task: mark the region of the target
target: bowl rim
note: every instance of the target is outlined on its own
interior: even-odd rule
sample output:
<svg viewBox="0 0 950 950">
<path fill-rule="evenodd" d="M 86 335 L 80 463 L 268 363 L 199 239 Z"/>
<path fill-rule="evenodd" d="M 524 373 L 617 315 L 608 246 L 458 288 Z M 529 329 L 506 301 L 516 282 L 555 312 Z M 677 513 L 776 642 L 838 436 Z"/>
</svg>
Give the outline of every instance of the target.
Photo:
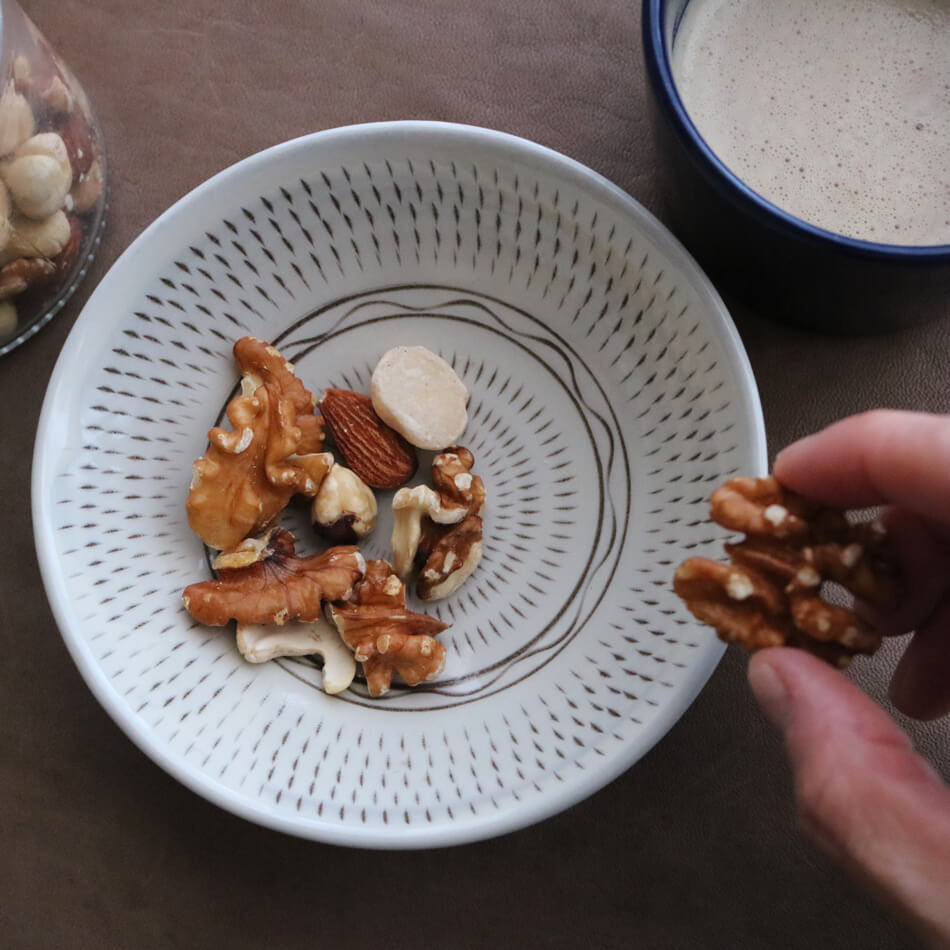
<svg viewBox="0 0 950 950">
<path fill-rule="evenodd" d="M 644 0 L 642 7 L 642 36 L 646 69 L 658 101 L 674 124 L 678 133 L 695 153 L 707 172 L 715 175 L 725 187 L 732 201 L 754 215 L 765 218 L 785 231 L 802 238 L 873 260 L 923 265 L 950 263 L 950 243 L 931 245 L 904 245 L 869 241 L 850 237 L 819 227 L 793 215 L 763 197 L 729 169 L 705 141 L 685 107 L 674 79 L 665 37 L 665 24 L 670 0 Z M 685 0 L 684 7 L 695 0 Z"/>
<path fill-rule="evenodd" d="M 34 539 L 42 580 L 59 631 L 88 688 L 117 725 L 152 761 L 190 790 L 228 812 L 267 828 L 329 844 L 382 849 L 415 849 L 468 843 L 515 831 L 552 816 L 592 795 L 645 756 L 686 712 L 719 663 L 726 646 L 715 643 L 684 679 L 678 695 L 644 727 L 640 740 L 606 768 L 567 788 L 554 790 L 529 807 L 510 808 L 478 822 L 416 830 L 379 829 L 322 824 L 311 819 L 281 814 L 217 781 L 167 748 L 124 702 L 94 656 L 78 622 L 74 625 L 50 514 L 51 482 L 56 472 L 56 460 L 66 424 L 61 404 L 73 373 L 101 337 L 113 283 L 120 283 L 148 258 L 152 241 L 164 244 L 188 235 L 193 218 L 219 189 L 261 174 L 272 161 L 292 161 L 315 147 L 347 140 L 377 142 L 422 135 L 459 146 L 489 146 L 514 159 L 530 163 L 540 172 L 566 178 L 633 217 L 707 302 L 721 342 L 737 372 L 737 383 L 744 397 L 736 406 L 753 437 L 748 449 L 755 475 L 767 470 L 767 452 L 762 408 L 749 359 L 722 298 L 691 255 L 657 218 L 618 186 L 586 166 L 554 150 L 515 135 L 470 125 L 418 120 L 399 120 L 343 126 L 308 134 L 262 150 L 222 170 L 173 203 L 141 233 L 117 259 L 88 300 L 61 350 L 44 398 L 34 448 L 31 486 Z"/>
</svg>

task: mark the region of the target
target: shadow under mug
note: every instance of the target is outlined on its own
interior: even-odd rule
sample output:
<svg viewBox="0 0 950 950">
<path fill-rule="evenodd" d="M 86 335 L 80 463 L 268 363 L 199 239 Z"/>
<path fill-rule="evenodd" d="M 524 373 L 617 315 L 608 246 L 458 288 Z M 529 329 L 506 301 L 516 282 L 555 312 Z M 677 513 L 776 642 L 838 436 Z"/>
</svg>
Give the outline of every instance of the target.
<svg viewBox="0 0 950 950">
<path fill-rule="evenodd" d="M 950 315 L 950 245 L 924 247 L 878 244 L 841 236 L 806 223 L 765 200 L 730 171 L 705 142 L 685 110 L 670 67 L 676 31 L 689 0 L 643 0 L 642 25 L 651 114 L 660 162 L 660 185 L 670 227 L 714 280 L 765 316 L 801 327 L 837 334 L 869 334 L 906 327 Z"/>
</svg>

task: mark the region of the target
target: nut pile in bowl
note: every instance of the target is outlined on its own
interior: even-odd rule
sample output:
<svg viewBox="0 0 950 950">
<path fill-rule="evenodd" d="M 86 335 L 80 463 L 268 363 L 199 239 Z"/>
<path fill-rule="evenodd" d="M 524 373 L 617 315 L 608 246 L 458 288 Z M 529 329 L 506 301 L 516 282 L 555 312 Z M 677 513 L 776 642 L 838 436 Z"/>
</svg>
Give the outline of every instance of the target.
<svg viewBox="0 0 950 950">
<path fill-rule="evenodd" d="M 730 564 L 693 556 L 680 565 L 674 577 L 674 589 L 697 618 L 713 626 L 723 641 L 740 644 L 752 651 L 780 644 L 801 648 L 837 666 L 846 667 L 857 654 L 874 654 L 882 638 L 849 607 L 830 602 L 822 588 L 835 583 L 861 601 L 882 609 L 894 607 L 899 598 L 899 579 L 895 560 L 888 549 L 886 531 L 878 521 L 855 523 L 842 511 L 820 505 L 785 488 L 774 477 L 756 478 L 736 477 L 719 487 L 711 497 L 711 519 L 722 527 L 746 535 L 742 541 L 725 545 Z"/>
<path fill-rule="evenodd" d="M 382 356 L 371 379 L 371 395 L 335 388 L 327 389 L 318 402 L 277 349 L 251 336 L 236 342 L 233 352 L 241 375 L 241 391 L 226 407 L 230 428 L 212 428 L 206 454 L 196 461 L 186 507 L 190 526 L 209 547 L 220 551 L 212 565 L 218 577 L 186 587 L 182 603 L 198 622 L 216 627 L 237 621 L 237 648 L 250 663 L 282 657 L 319 655 L 323 660 L 324 691 L 337 694 L 350 686 L 360 662 L 371 697 L 386 694 L 397 676 L 410 687 L 439 677 L 445 663 L 445 648 L 435 637 L 447 627 L 441 620 L 406 608 L 406 582 L 416 578 L 416 595 L 425 602 L 449 597 L 472 575 L 481 559 L 485 490 L 470 450 L 456 444 L 467 423 L 467 390 L 449 364 L 424 347 L 398 346 Z M 314 531 L 333 545 L 319 555 L 298 557 L 293 535 L 275 522 L 294 496 L 310 498 Z M 374 489 L 395 490 L 392 560 L 365 560 L 357 545 L 375 529 L 378 510 Z M 431 485 L 406 486 L 419 467 L 415 448 L 434 450 Z M 344 464 L 324 449 L 324 426 Z"/>
<path fill-rule="evenodd" d="M 702 550 L 710 535 L 703 497 L 734 472 L 760 469 L 766 458 L 761 412 L 749 364 L 720 299 L 665 229 L 616 188 L 563 157 L 498 132 L 412 121 L 321 132 L 251 158 L 181 201 L 122 258 L 98 288 L 65 346 L 44 407 L 34 466 L 34 523 L 42 574 L 71 655 L 109 712 L 158 763 L 209 800 L 264 825 L 318 840 L 362 847 L 437 847 L 513 830 L 579 801 L 641 759 L 689 706 L 721 658 L 722 645 L 679 607 L 669 582 L 676 563 Z M 287 562 L 354 545 L 366 562 L 387 560 L 392 570 L 368 563 L 358 593 L 333 604 L 351 648 L 333 623 L 334 677 L 315 652 L 256 665 L 241 658 L 234 623 L 204 627 L 181 606 L 184 589 L 222 574 L 209 567 L 216 555 L 187 527 L 185 505 L 194 459 L 219 452 L 205 438 L 212 425 L 232 433 L 224 408 L 241 390 L 231 348 L 246 333 L 276 345 L 318 404 L 328 387 L 373 398 L 372 372 L 386 350 L 420 342 L 447 360 L 470 391 L 465 431 L 440 448 L 467 447 L 487 495 L 482 560 L 458 590 L 440 602 L 416 597 L 433 535 L 466 522 L 468 505 L 443 496 L 431 467 L 440 450 L 415 450 L 419 471 L 398 489 L 371 489 L 323 425 L 323 439 L 299 440 L 294 455 L 331 456 L 370 489 L 355 501 L 354 480 L 337 470 L 320 497 L 318 520 L 339 532 L 330 540 L 315 534 L 310 517 L 317 496 L 297 492 L 272 524 L 254 531 L 257 503 L 285 486 L 255 482 L 237 541 L 272 549 L 259 573 L 286 578 Z M 422 484 L 433 491 L 452 519 L 406 518 L 410 541 L 419 520 L 414 576 L 403 578 L 406 610 L 452 626 L 413 634 L 418 675 L 431 641 L 445 646 L 445 666 L 437 678 L 410 688 L 397 668 L 386 696 L 370 698 L 361 665 L 363 629 L 343 612 L 351 607 L 386 615 L 370 642 L 384 660 L 411 623 L 396 600 L 393 497 Z M 241 651 L 263 660 L 291 633 L 322 639 L 310 620 L 267 622 L 242 623 Z M 246 419 L 231 447 L 254 435 L 259 407 L 238 403 L 231 412 Z M 325 405 L 298 413 L 290 391 L 292 423 L 333 414 Z M 459 491 L 467 490 L 463 456 L 446 473 Z M 352 662 L 358 676 L 341 694 L 324 694 L 346 680 Z M 294 534 L 294 554 L 288 547 L 272 528 Z M 460 555 L 447 551 L 444 562 L 453 573 Z M 354 555 L 342 552 L 343 584 Z"/>
<path fill-rule="evenodd" d="M 104 154 L 90 107 L 82 89 L 39 32 L 17 9 L 4 10 L 4 52 L 11 66 L 0 87 L 0 353 L 13 346 L 32 327 L 42 325 L 72 288 L 103 218 L 105 181 Z"/>
</svg>

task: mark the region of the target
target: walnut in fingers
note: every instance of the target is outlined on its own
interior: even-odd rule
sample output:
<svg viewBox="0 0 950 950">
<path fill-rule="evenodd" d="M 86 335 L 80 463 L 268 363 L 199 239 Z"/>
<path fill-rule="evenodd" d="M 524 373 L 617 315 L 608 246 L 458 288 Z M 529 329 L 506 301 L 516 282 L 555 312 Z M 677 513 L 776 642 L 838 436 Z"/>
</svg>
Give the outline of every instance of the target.
<svg viewBox="0 0 950 950">
<path fill-rule="evenodd" d="M 803 648 L 838 666 L 846 666 L 855 655 L 874 653 L 882 640 L 851 608 L 828 602 L 822 591 L 832 581 L 859 599 L 882 609 L 895 606 L 902 588 L 896 562 L 887 548 L 885 530 L 877 523 L 852 523 L 843 511 L 823 506 L 788 490 L 773 478 L 734 478 L 715 491 L 711 500 L 712 521 L 747 536 L 741 541 L 725 545 L 732 564 L 723 564 L 703 558 L 691 558 L 678 568 L 673 587 L 696 617 L 713 626 L 723 641 L 741 643 L 751 650 L 782 644 Z"/>
<path fill-rule="evenodd" d="M 678 569 L 674 578 L 674 589 L 697 618 L 714 627 L 725 642 L 740 642 L 752 649 L 782 645 L 788 640 L 789 632 L 786 618 L 787 602 L 776 586 L 752 569 L 737 565 L 729 565 L 705 558 L 695 557 L 687 560 Z"/>
</svg>

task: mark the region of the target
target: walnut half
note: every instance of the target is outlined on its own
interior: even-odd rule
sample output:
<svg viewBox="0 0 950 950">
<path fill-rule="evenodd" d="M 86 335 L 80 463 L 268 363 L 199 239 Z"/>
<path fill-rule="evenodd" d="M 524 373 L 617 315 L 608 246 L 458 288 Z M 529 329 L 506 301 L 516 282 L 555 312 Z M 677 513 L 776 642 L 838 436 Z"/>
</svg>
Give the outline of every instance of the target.
<svg viewBox="0 0 950 950">
<path fill-rule="evenodd" d="M 322 601 L 345 599 L 364 572 L 366 564 L 358 549 L 352 546 L 334 547 L 317 556 L 299 558 L 295 556 L 293 536 L 286 530 L 274 529 L 263 539 L 244 543 L 243 550 L 224 555 L 214 562 L 220 576 L 216 579 L 190 585 L 183 593 L 184 606 L 198 622 L 214 626 L 226 625 L 232 619 L 242 623 L 260 623 L 281 625 L 291 620 L 316 621 L 321 615 Z"/>
<path fill-rule="evenodd" d="M 348 602 L 328 605 L 327 613 L 345 642 L 354 652 L 356 660 L 362 663 L 369 693 L 377 698 L 390 690 L 393 677 L 398 675 L 410 686 L 435 679 L 442 671 L 445 660 L 445 647 L 433 638 L 448 626 L 435 618 L 407 610 L 405 603 L 405 587 L 386 560 L 369 561 L 364 576 Z"/>
<path fill-rule="evenodd" d="M 415 566 L 420 569 L 416 594 L 423 600 L 442 599 L 454 593 L 475 570 L 482 556 L 482 523 L 486 494 L 481 478 L 472 474 L 474 456 L 465 447 L 453 447 L 437 455 L 432 464 L 433 489 L 423 486 L 400 490 L 393 498 L 394 526 L 392 541 L 394 563 L 399 576 L 407 577 Z"/>
<path fill-rule="evenodd" d="M 295 374 L 294 365 L 286 361 L 276 348 L 255 337 L 248 336 L 240 339 L 234 344 L 234 356 L 242 375 L 242 392 L 252 396 L 257 389 L 266 384 L 277 390 L 278 398 L 288 402 L 294 414 L 294 423 L 301 431 L 297 450 L 301 455 L 320 452 L 323 445 L 323 419 L 315 414 L 316 398 L 303 384 Z"/>
<path fill-rule="evenodd" d="M 186 505 L 190 527 L 210 546 L 224 551 L 268 527 L 296 493 L 314 496 L 333 463 L 332 454 L 318 452 L 323 443 L 320 418 L 313 415 L 314 398 L 295 377 L 291 366 L 284 362 L 276 350 L 249 336 L 236 343 L 235 354 L 243 373 L 242 394 L 232 399 L 225 411 L 232 429 L 217 427 L 210 431 L 208 452 L 194 463 L 192 483 Z"/>
</svg>

